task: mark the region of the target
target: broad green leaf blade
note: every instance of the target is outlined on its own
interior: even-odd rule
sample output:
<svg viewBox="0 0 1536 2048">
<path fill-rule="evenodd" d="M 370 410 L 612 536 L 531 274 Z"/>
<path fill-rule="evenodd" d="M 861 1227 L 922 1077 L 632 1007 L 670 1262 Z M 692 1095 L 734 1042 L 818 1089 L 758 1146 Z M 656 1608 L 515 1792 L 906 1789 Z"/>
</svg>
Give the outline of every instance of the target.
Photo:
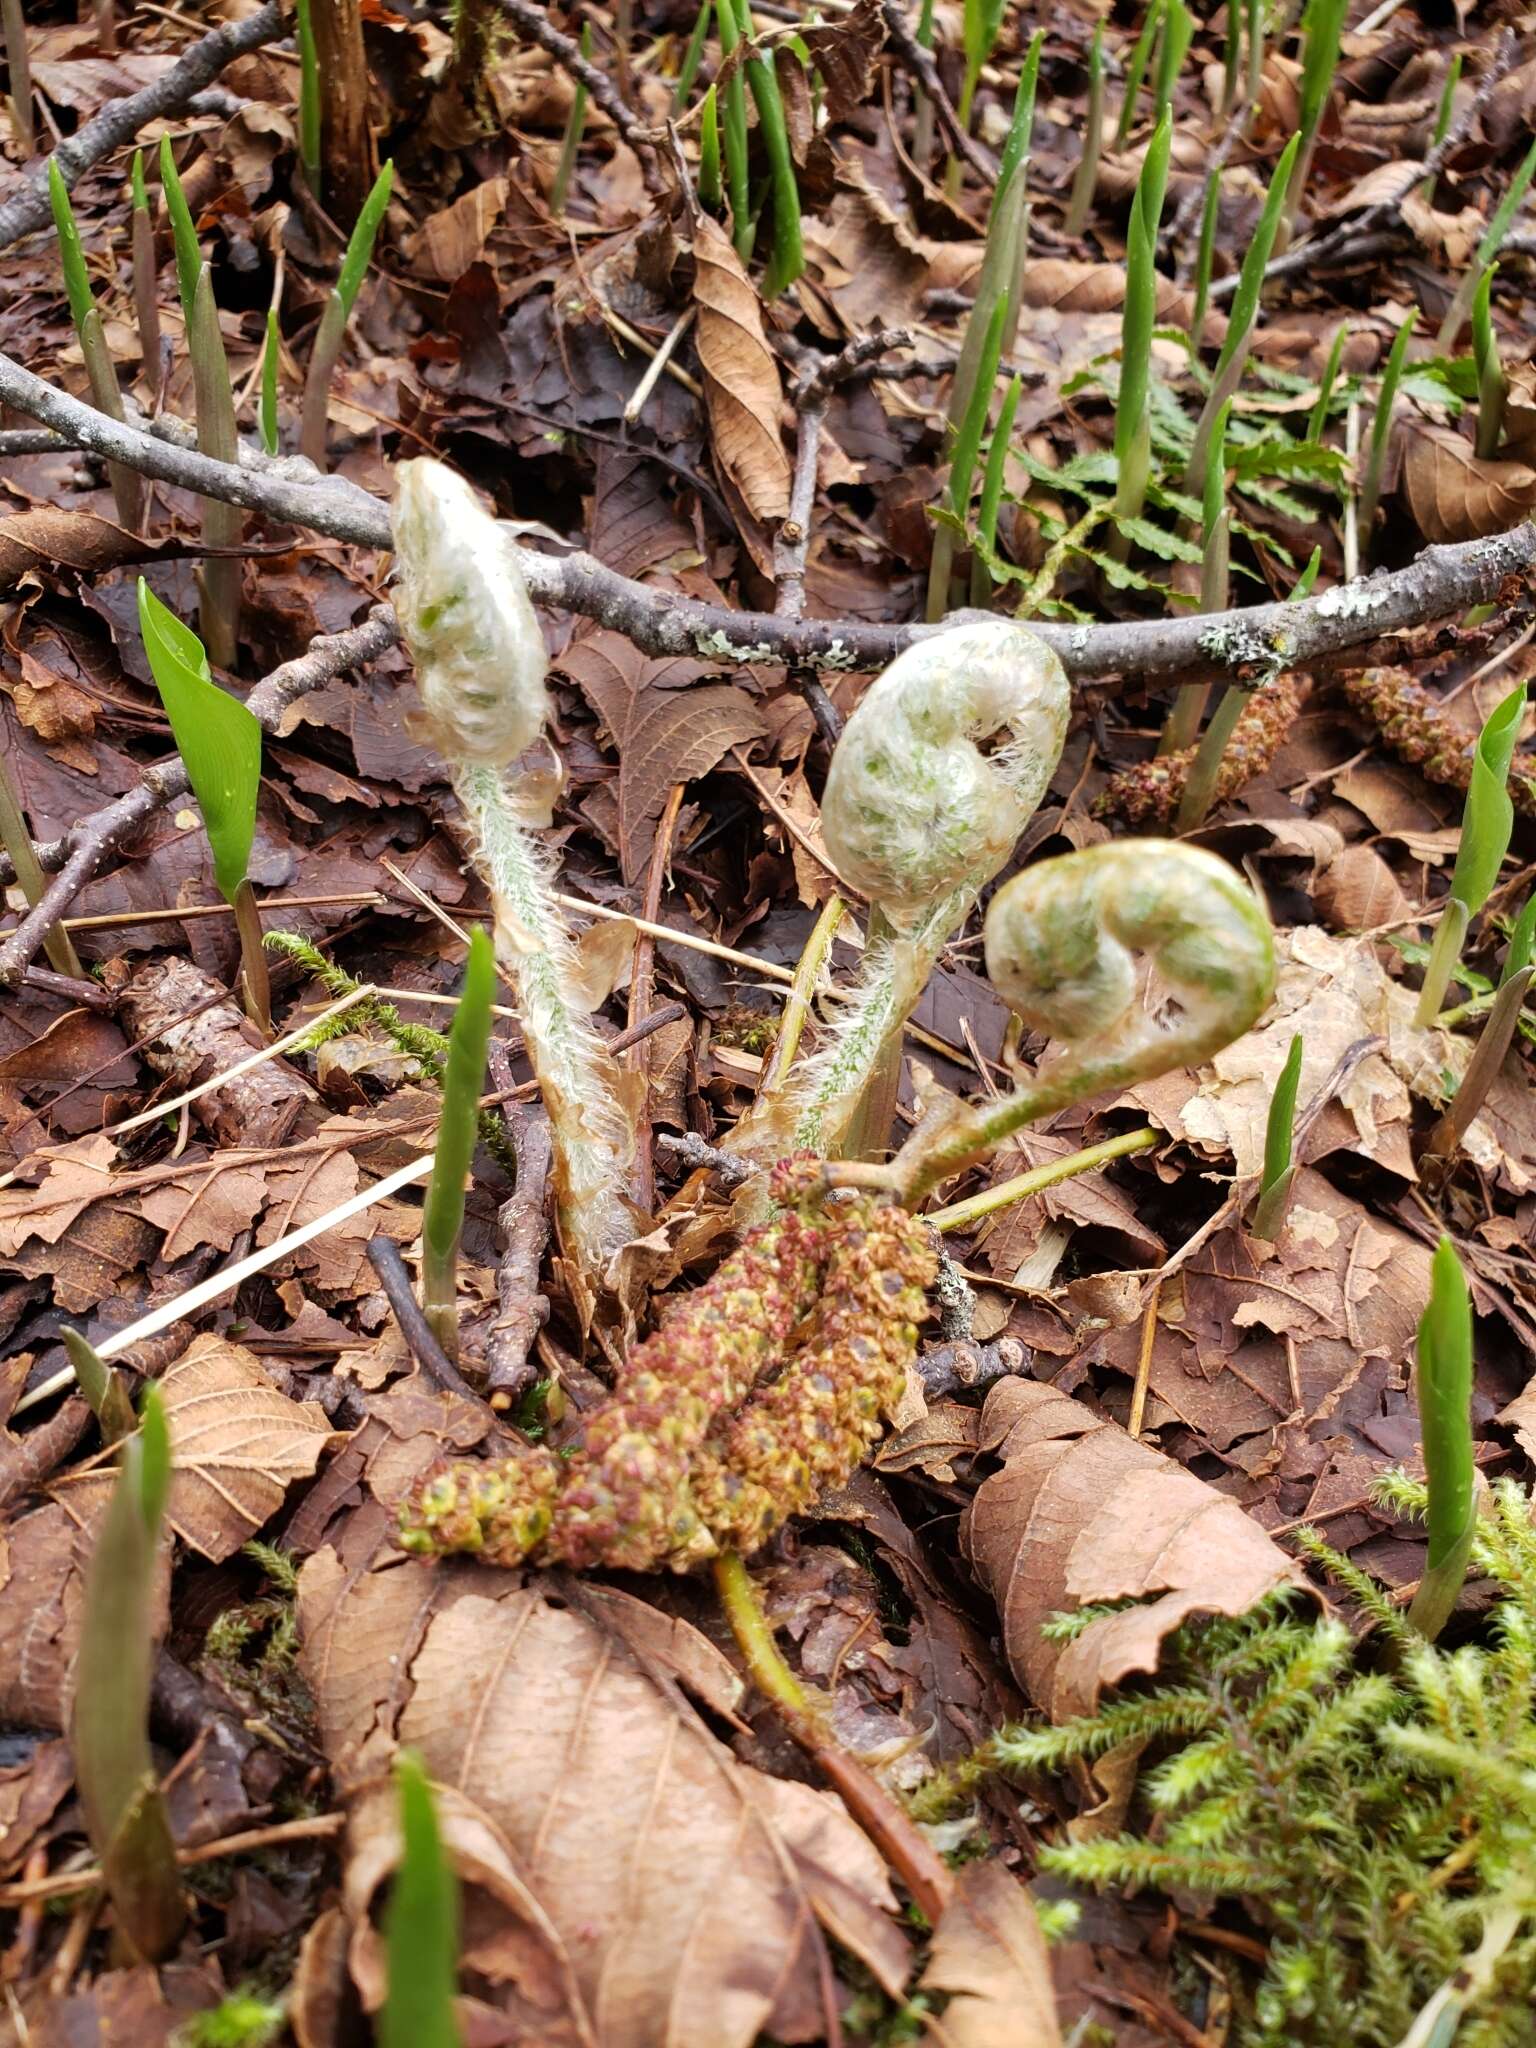
<svg viewBox="0 0 1536 2048">
<path fill-rule="evenodd" d="M 431 1789 L 419 1756 L 405 1750 L 395 1760 L 403 1843 L 401 1860 L 385 1916 L 389 1990 L 379 2020 L 379 2048 L 461 2048 L 462 2039 L 454 2010 L 458 1936 L 457 1885 L 443 1851 Z"/>
<path fill-rule="evenodd" d="M 152 592 L 141 577 L 138 588 L 140 626 L 149 663 L 207 829 L 219 890 L 230 903 L 245 878 L 253 840 L 261 761 L 262 728 L 250 710 L 213 684 L 202 643 Z"/>
<path fill-rule="evenodd" d="M 1525 686 L 1522 682 L 1496 707 L 1485 723 L 1474 754 L 1461 837 L 1450 893 L 1473 915 L 1483 906 L 1495 883 L 1512 834 L 1514 813 L 1507 786 L 1511 760 L 1525 706 Z"/>
</svg>

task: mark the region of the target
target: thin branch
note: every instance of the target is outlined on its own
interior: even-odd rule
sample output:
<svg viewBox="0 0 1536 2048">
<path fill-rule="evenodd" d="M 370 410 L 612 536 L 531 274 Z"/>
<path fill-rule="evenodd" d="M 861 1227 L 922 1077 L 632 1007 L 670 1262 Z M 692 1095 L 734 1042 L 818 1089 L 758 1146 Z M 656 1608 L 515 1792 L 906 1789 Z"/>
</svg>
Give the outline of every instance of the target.
<svg viewBox="0 0 1536 2048">
<path fill-rule="evenodd" d="M 31 960 L 81 891 L 131 834 L 160 807 L 186 792 L 190 784 L 182 759 L 176 757 L 147 769 L 136 788 L 78 823 L 56 844 L 65 854 L 54 881 L 0 948 L 0 988 L 15 988 Z M 363 625 L 339 634 L 317 638 L 305 655 L 280 667 L 252 689 L 247 705 L 266 730 L 276 733 L 287 705 L 385 651 L 399 636 L 391 610 L 380 605 Z"/>
<path fill-rule="evenodd" d="M 58 144 L 51 156 L 67 187 L 72 187 L 96 163 L 131 140 L 152 120 L 180 111 L 237 57 L 281 37 L 286 31 L 278 0 L 271 1 L 239 23 L 221 25 L 191 44 L 173 66 L 140 92 L 111 101 L 77 133 Z M 24 188 L 0 208 L 0 249 L 8 248 L 21 237 L 49 225 L 52 217 L 49 197 L 48 166 L 45 162 Z"/>
<path fill-rule="evenodd" d="M 954 104 L 945 89 L 934 54 L 921 45 L 909 24 L 899 0 L 882 0 L 881 15 L 891 51 L 930 99 L 949 148 L 972 168 L 989 191 L 995 185 L 998 168 L 995 158 L 961 125 Z"/>
<path fill-rule="evenodd" d="M 484 1413 L 494 1415 L 482 1397 L 467 1383 L 440 1345 L 417 1301 L 400 1252 L 393 1239 L 379 1234 L 368 1242 L 367 1255 L 414 1358 L 440 1387 L 469 1402 Z"/>
</svg>

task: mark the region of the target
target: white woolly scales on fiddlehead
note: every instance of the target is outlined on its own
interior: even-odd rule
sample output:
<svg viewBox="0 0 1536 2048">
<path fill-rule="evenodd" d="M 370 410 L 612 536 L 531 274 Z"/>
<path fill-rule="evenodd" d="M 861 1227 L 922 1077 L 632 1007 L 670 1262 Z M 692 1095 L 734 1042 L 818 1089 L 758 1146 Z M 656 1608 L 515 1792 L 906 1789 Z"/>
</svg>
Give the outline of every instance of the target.
<svg viewBox="0 0 1536 2048">
<path fill-rule="evenodd" d="M 552 864 L 534 832 L 512 766 L 541 733 L 549 709 L 546 652 L 510 534 L 482 509 L 469 485 L 436 461 L 421 458 L 397 466 L 393 524 L 397 561 L 396 611 L 416 669 L 425 716 L 475 836 L 477 859 L 492 894 L 498 958 L 515 986 L 526 1045 L 551 1122 L 562 1236 L 589 1274 L 600 1274 L 610 1255 L 633 1235 L 634 1212 L 627 1197 L 635 1140 L 621 1101 L 624 1077 L 591 1025 L 579 996 L 576 957 L 554 895 Z"/>
<path fill-rule="evenodd" d="M 1012 852 L 1060 759 L 1070 713 L 1070 685 L 1059 658 L 1038 636 L 1011 620 L 993 619 L 951 629 L 908 648 L 871 684 L 837 741 L 822 801 L 822 832 L 839 876 L 868 897 L 876 913 L 858 981 L 822 1050 L 791 1072 L 783 1099 L 759 1104 L 733 1137 L 734 1147 L 765 1158 L 791 1145 L 825 1154 L 836 1149 L 889 1043 L 921 993 L 944 944 Z"/>
<path fill-rule="evenodd" d="M 996 989 L 1027 1025 L 1065 1043 L 1013 1096 L 963 1109 L 934 1129 L 919 1129 L 892 1165 L 899 1198 L 910 1206 L 944 1179 L 983 1158 L 1016 1129 L 1087 1097 L 1204 1062 L 1251 1027 L 1272 998 L 1275 971 L 1272 931 L 1263 905 L 1238 873 L 1210 853 L 1179 842 L 1141 839 L 1091 847 L 1028 868 L 1000 889 L 986 915 L 985 940 L 987 971 Z M 1152 1009 L 1138 975 L 1137 954 L 1149 956 L 1162 989 L 1176 1004 L 1168 1016 Z"/>
</svg>

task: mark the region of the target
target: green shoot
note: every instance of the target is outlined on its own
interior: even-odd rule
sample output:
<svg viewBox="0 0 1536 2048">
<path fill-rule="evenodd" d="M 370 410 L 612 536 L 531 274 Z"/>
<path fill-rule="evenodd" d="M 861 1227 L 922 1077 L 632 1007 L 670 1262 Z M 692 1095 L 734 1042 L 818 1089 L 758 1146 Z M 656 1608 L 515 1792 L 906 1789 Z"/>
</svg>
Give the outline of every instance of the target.
<svg viewBox="0 0 1536 2048">
<path fill-rule="evenodd" d="M 1471 1306 L 1465 1276 L 1449 1238 L 1442 1238 L 1432 1260 L 1430 1299 L 1418 1327 L 1416 1386 L 1428 1489 L 1428 1548 L 1426 1570 L 1408 1612 L 1408 1621 L 1426 1640 L 1434 1642 L 1452 1613 L 1465 1578 L 1476 1521 L 1475 1463 L 1471 1424 L 1471 1401 L 1473 1370 Z"/>
<path fill-rule="evenodd" d="M 138 586 L 139 619 L 146 655 L 208 834 L 218 889 L 234 910 L 241 944 L 243 992 L 248 1013 L 263 1031 L 270 1031 L 270 992 L 258 910 L 247 871 L 253 842 L 261 763 L 262 729 L 251 711 L 213 683 L 205 651 L 199 640 L 152 592 L 141 576 Z"/>
<path fill-rule="evenodd" d="M 459 1911 L 456 1879 L 444 1851 L 431 1787 L 421 1761 L 414 1752 L 402 1751 L 395 1761 L 402 1841 L 401 1857 L 385 1915 L 388 1991 L 379 2020 L 379 2048 L 461 2048 L 462 2038 L 455 2011 Z"/>
<path fill-rule="evenodd" d="M 710 27 L 713 9 L 713 0 L 703 0 L 685 51 L 674 90 L 673 107 L 675 114 L 681 114 L 687 104 L 700 66 Z"/>
<path fill-rule="evenodd" d="M 1506 986 L 1518 975 L 1531 966 L 1536 956 L 1536 893 L 1526 902 L 1512 929 L 1499 984 L 1500 988 Z"/>
<path fill-rule="evenodd" d="M 916 86 L 913 95 L 914 110 L 912 158 L 919 171 L 925 174 L 933 152 L 935 121 L 934 105 L 921 87 Z M 931 51 L 934 44 L 934 0 L 922 0 L 915 35 L 919 47 Z"/>
<path fill-rule="evenodd" d="M 121 1462 L 86 1571 L 80 1645 L 75 1671 L 70 1733 L 81 1805 L 120 1930 L 137 1955 L 150 1962 L 161 1960 L 175 1948 L 186 1919 L 175 1849 L 149 1746 L 148 1715 L 154 1653 L 154 1595 L 161 1530 L 171 1470 L 169 1434 L 159 1393 L 152 1385 L 146 1393 L 140 1428 L 123 1443 Z"/>
<path fill-rule="evenodd" d="M 1014 419 L 1023 388 L 1022 378 L 1016 375 L 1011 381 L 1002 401 L 989 449 L 978 507 L 977 522 L 978 547 L 972 563 L 970 597 L 971 605 L 979 607 L 986 605 L 991 596 L 991 580 L 986 561 L 995 555 L 996 535 Z"/>
<path fill-rule="evenodd" d="M 277 456 L 279 449 L 278 394 L 281 342 L 276 307 L 269 307 L 266 320 L 266 336 L 261 368 L 261 388 L 259 419 L 263 447 L 268 456 Z"/>
<path fill-rule="evenodd" d="M 347 245 L 337 283 L 327 300 L 311 351 L 301 409 L 300 450 L 319 470 L 326 467 L 327 408 L 331 382 L 344 340 L 346 327 L 371 259 L 375 240 L 388 206 L 393 174 L 392 161 L 385 161 L 361 209 Z"/>
<path fill-rule="evenodd" d="M 1349 0 L 1309 0 L 1302 19 L 1304 46 L 1300 101 L 1299 147 L 1292 157 L 1284 204 L 1284 228 L 1280 247 L 1288 246 L 1309 175 L 1322 118 L 1332 90 Z"/>
<path fill-rule="evenodd" d="M 1303 1056 L 1303 1038 L 1298 1034 L 1293 1037 L 1287 1058 L 1276 1084 L 1267 1119 L 1263 1173 L 1250 1224 L 1253 1236 L 1274 1242 L 1282 1228 L 1296 1169 L 1293 1159 L 1294 1118 Z"/>
<path fill-rule="evenodd" d="M 1074 179 L 1063 230 L 1070 237 L 1080 237 L 1084 231 L 1097 188 L 1101 158 L 1105 72 L 1103 50 L 1103 25 L 1101 19 L 1095 25 L 1089 56 L 1089 84 L 1082 153 Z"/>
<path fill-rule="evenodd" d="M 1244 8 L 1247 45 L 1246 58 L 1246 100 L 1249 111 L 1257 107 L 1260 94 L 1265 50 L 1266 0 L 1247 0 Z"/>
<path fill-rule="evenodd" d="M 1224 612 L 1229 606 L 1230 541 L 1231 514 L 1226 502 L 1226 469 L 1225 438 L 1231 400 L 1222 406 L 1215 423 L 1203 490 L 1200 610 L 1207 612 Z"/>
<path fill-rule="evenodd" d="M 170 136 L 161 137 L 160 160 L 161 184 L 171 225 L 179 294 L 187 327 L 190 332 L 197 282 L 202 260 L 196 231 L 173 156 Z"/>
<path fill-rule="evenodd" d="M 1439 147 L 1449 131 L 1454 109 L 1454 96 L 1461 77 L 1463 54 L 1457 50 L 1450 60 L 1440 98 L 1430 144 L 1431 151 Z M 1429 177 L 1418 187 L 1418 195 L 1426 205 L 1432 203 L 1435 180 Z"/>
<path fill-rule="evenodd" d="M 1140 517 L 1151 471 L 1150 403 L 1151 351 L 1157 308 L 1157 278 L 1155 256 L 1171 142 L 1171 115 L 1164 113 L 1147 149 L 1132 206 L 1129 225 L 1119 381 L 1114 429 L 1117 482 L 1114 510 L 1118 518 Z"/>
<path fill-rule="evenodd" d="M 1216 166 L 1209 174 L 1204 193 L 1197 247 L 1191 327 L 1191 341 L 1197 352 L 1202 345 L 1214 258 L 1215 238 L 1219 220 L 1221 176 L 1221 166 Z"/>
<path fill-rule="evenodd" d="M 1223 119 L 1231 117 L 1237 100 L 1241 53 L 1243 14 L 1237 0 L 1229 0 L 1226 10 L 1226 29 L 1223 60 L 1223 80 L 1219 111 Z"/>
<path fill-rule="evenodd" d="M 748 43 L 744 69 L 758 114 L 760 130 L 769 161 L 772 199 L 772 251 L 762 280 L 764 297 L 774 298 L 800 276 L 804 268 L 801 215 L 796 174 L 778 77 L 772 61 L 757 50 L 748 0 L 731 0 L 738 10 L 737 21 Z"/>
<path fill-rule="evenodd" d="M 6 102 L 23 159 L 32 157 L 37 145 L 33 98 L 24 11 L 20 0 L 0 0 L 0 41 L 4 46 L 8 70 L 9 93 Z"/>
<path fill-rule="evenodd" d="M 1385 462 L 1397 393 L 1403 371 L 1408 344 L 1417 322 L 1417 307 L 1411 309 L 1394 337 L 1383 372 L 1376 411 L 1373 419 L 1365 472 L 1360 494 L 1358 517 L 1363 542 L 1368 544 L 1379 504 Z"/>
<path fill-rule="evenodd" d="M 96 1419 L 105 1443 L 112 1445 L 131 1435 L 137 1424 L 131 1400 L 121 1379 L 99 1355 L 82 1332 L 66 1327 L 60 1334 L 81 1390 Z"/>
<path fill-rule="evenodd" d="M 588 98 L 587 88 L 578 80 L 575 86 L 563 136 L 559 159 L 549 198 L 550 213 L 558 218 L 564 215 L 567 197 L 587 116 Z M 592 50 L 591 23 L 584 20 L 580 29 L 579 46 L 581 55 L 590 61 Z M 701 16 L 701 21 L 707 18 L 707 8 Z"/>
<path fill-rule="evenodd" d="M 1150 61 L 1154 44 L 1161 26 L 1166 0 L 1151 0 L 1147 15 L 1132 51 L 1127 69 L 1124 95 L 1116 132 L 1116 149 L 1122 149 L 1126 146 L 1135 117 L 1137 99 Z"/>
<path fill-rule="evenodd" d="M 1491 265 L 1482 273 L 1473 299 L 1471 312 L 1474 360 L 1478 379 L 1478 408 L 1475 451 L 1479 460 L 1493 460 L 1501 440 L 1508 387 L 1491 318 L 1490 297 L 1492 280 L 1497 266 Z"/>
<path fill-rule="evenodd" d="M 142 149 L 135 150 L 131 170 L 132 214 L 132 287 L 140 342 L 142 371 L 147 384 L 153 387 L 159 375 L 161 332 L 157 292 L 158 265 L 155 248 L 153 215 L 144 176 Z"/>
<path fill-rule="evenodd" d="M 1307 561 L 1285 600 L 1290 603 L 1299 603 L 1310 595 L 1320 570 L 1322 558 L 1321 544 L 1315 545 Z"/>
<path fill-rule="evenodd" d="M 1011 353 L 1016 345 L 1022 308 L 1028 245 L 1028 213 L 1026 183 L 1044 31 L 1037 31 L 1031 40 L 1023 64 L 1008 135 L 999 164 L 998 186 L 1010 188 L 1018 181 L 1012 274 L 1008 286 L 1008 308 L 1003 337 L 1003 353 Z"/>
<path fill-rule="evenodd" d="M 1468 927 L 1492 890 L 1509 845 L 1513 827 L 1513 807 L 1507 787 L 1510 764 L 1525 706 L 1525 686 L 1522 682 L 1493 710 L 1483 727 L 1474 754 L 1459 844 L 1449 895 L 1436 932 L 1415 1017 L 1418 1028 L 1426 1028 L 1438 1018 L 1446 989 L 1458 965 Z"/>
<path fill-rule="evenodd" d="M 957 531 L 963 530 L 968 515 L 975 464 L 989 409 L 1008 309 L 1006 295 L 996 297 L 984 333 L 980 359 L 968 406 L 955 435 L 946 494 L 947 519 L 935 532 L 927 596 L 927 619 L 932 623 L 944 618 L 949 606 L 949 583 Z M 980 304 L 972 310 L 971 323 L 977 322 Z"/>
<path fill-rule="evenodd" d="M 1202 823 L 1214 799 L 1221 763 L 1238 721 L 1252 697 L 1252 691 L 1233 684 L 1225 689 L 1200 741 L 1195 760 L 1191 765 L 1177 813 L 1176 828 L 1180 834 L 1193 831 Z"/>
<path fill-rule="evenodd" d="M 1449 1159 L 1461 1144 L 1503 1065 L 1518 1026 L 1533 977 L 1533 953 L 1536 949 L 1536 898 L 1534 894 L 1526 903 L 1512 930 L 1497 990 L 1480 1000 L 1489 1011 L 1471 1058 L 1449 1106 L 1431 1133 L 1424 1156 Z M 1447 1013 L 1438 1020 L 1445 1029 L 1455 1013 Z"/>
<path fill-rule="evenodd" d="M 1336 330 L 1319 384 L 1318 393 L 1310 415 L 1306 435 L 1307 442 L 1319 443 L 1326 427 L 1334 388 L 1338 375 L 1348 331 L 1347 321 L 1341 320 Z"/>
<path fill-rule="evenodd" d="M 1496 258 L 1536 172 L 1536 143 L 1533 143 L 1482 238 L 1470 267 L 1460 284 L 1436 337 L 1436 348 L 1439 353 L 1446 353 L 1457 339 L 1469 313 L 1473 297 L 1483 272 Z"/>
<path fill-rule="evenodd" d="M 83 251 L 68 190 L 59 171 L 56 155 L 50 155 L 48 162 L 49 196 L 58 238 L 66 294 L 96 408 L 121 422 L 126 414 L 102 320 L 90 286 Z M 119 520 L 130 532 L 138 529 L 142 511 L 142 485 L 136 473 L 118 464 L 109 464 L 108 473 Z"/>
<path fill-rule="evenodd" d="M 718 214 L 722 206 L 721 151 L 716 86 L 712 83 L 705 92 L 701 111 L 697 194 L 701 208 L 712 214 Z"/>
<path fill-rule="evenodd" d="M 732 218 L 733 245 L 744 264 L 750 259 L 756 228 L 750 209 L 748 170 L 748 137 L 743 66 L 736 64 L 725 81 L 722 120 L 727 186 Z M 715 0 L 722 56 L 726 60 L 736 51 L 740 37 L 735 0 Z"/>
<path fill-rule="evenodd" d="M 321 189 L 322 138 L 322 109 L 320 67 L 311 14 L 312 0 L 295 0 L 296 39 L 300 63 L 299 99 L 299 155 L 306 182 L 312 194 L 318 197 Z"/>
<path fill-rule="evenodd" d="M 1278 235 L 1290 177 L 1301 141 L 1294 135 L 1283 151 L 1270 182 L 1260 219 L 1243 261 L 1224 342 L 1217 361 L 1212 388 L 1201 411 L 1184 485 L 1190 492 L 1202 488 L 1210 439 L 1217 414 L 1235 393 L 1245 367 L 1255 331 L 1266 269 Z"/>
<path fill-rule="evenodd" d="M 40 902 L 47 885 L 26 820 L 23 806 L 4 755 L 0 753 L 0 842 L 12 859 L 16 879 L 30 907 Z M 77 980 L 85 979 L 85 971 L 64 925 L 56 924 L 45 942 L 45 953 L 54 971 Z"/>
<path fill-rule="evenodd" d="M 214 298 L 210 266 L 202 264 L 196 286 L 189 332 L 199 450 L 219 461 L 238 465 L 239 450 L 233 391 Z M 196 573 L 200 596 L 199 623 L 213 661 L 223 669 L 235 668 L 243 568 L 237 553 L 206 556 Z M 242 539 L 244 520 L 240 507 L 205 498 L 202 513 L 203 537 L 211 548 L 234 551 Z"/>
<path fill-rule="evenodd" d="M 1155 106 L 1157 118 L 1171 108 L 1173 91 L 1193 38 L 1194 20 L 1184 0 L 1166 0 L 1155 82 Z"/>
<path fill-rule="evenodd" d="M 1004 0 L 963 0 L 963 31 L 964 68 L 957 112 L 962 127 L 969 131 L 975 95 L 983 70 L 994 50 L 1004 14 Z M 958 157 L 951 155 L 947 162 L 944 186 L 946 197 L 955 198 L 960 190 L 962 167 Z"/>
<path fill-rule="evenodd" d="M 495 980 L 494 951 L 483 929 L 477 927 L 471 935 L 462 997 L 451 1026 L 435 1155 L 423 1213 L 420 1305 L 443 1351 L 453 1360 L 458 1354 L 457 1270 L 465 1203 L 465 1183 L 478 1137 L 478 1100 L 483 1084 L 491 1028 Z"/>
</svg>

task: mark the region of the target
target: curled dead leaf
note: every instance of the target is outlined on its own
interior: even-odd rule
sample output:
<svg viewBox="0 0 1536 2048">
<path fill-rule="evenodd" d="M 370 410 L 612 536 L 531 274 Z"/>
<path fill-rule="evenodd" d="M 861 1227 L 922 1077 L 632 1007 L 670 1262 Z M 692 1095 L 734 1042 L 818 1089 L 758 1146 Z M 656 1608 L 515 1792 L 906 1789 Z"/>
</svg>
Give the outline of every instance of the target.
<svg viewBox="0 0 1536 2048">
<path fill-rule="evenodd" d="M 1410 416 L 1398 431 L 1402 458 L 1401 489 L 1423 538 L 1433 543 L 1464 541 L 1506 531 L 1520 524 L 1536 505 L 1536 469 L 1520 461 L 1479 461 L 1464 436 Z"/>
<path fill-rule="evenodd" d="M 936 1929 L 921 1989 L 948 1995 L 942 2014 L 926 2019 L 926 2038 L 938 2048 L 1056 2048 L 1060 2038 L 1049 1956 L 1029 1891 L 997 1860 L 967 1863 L 958 1874 L 956 1895 Z"/>
<path fill-rule="evenodd" d="M 699 310 L 696 338 L 715 453 L 725 475 L 755 519 L 770 525 L 783 520 L 788 513 L 791 467 L 780 434 L 782 392 L 777 364 L 767 341 L 758 294 L 724 230 L 705 216 L 694 232 L 695 279 L 694 294 Z"/>
</svg>

